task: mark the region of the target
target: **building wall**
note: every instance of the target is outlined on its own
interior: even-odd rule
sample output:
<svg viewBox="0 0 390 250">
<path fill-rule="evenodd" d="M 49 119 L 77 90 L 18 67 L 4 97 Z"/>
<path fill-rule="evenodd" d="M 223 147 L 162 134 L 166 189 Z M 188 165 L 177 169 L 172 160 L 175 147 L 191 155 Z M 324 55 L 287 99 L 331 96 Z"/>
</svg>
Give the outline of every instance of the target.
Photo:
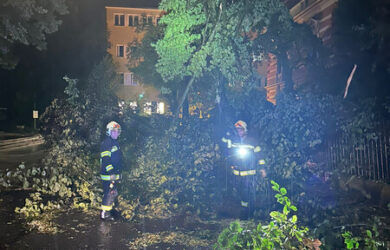
<svg viewBox="0 0 390 250">
<path fill-rule="evenodd" d="M 334 9 L 337 5 L 338 0 L 301 0 L 289 10 L 292 16 L 294 21 L 298 23 L 307 23 L 312 27 L 313 33 L 323 41 L 325 45 L 330 45 L 331 32 L 332 24 L 332 14 Z"/>
<path fill-rule="evenodd" d="M 337 5 L 338 0 L 285 0 L 286 5 L 290 7 L 290 13 L 292 16 L 294 21 L 301 24 L 306 23 L 310 25 L 314 34 L 319 38 L 320 38 L 325 46 L 331 46 L 332 20 L 332 14 L 334 9 Z M 278 72 L 277 58 L 271 54 L 268 61 L 267 76 L 267 83 L 266 87 L 267 93 L 267 100 L 275 104 L 276 102 L 275 97 L 278 91 L 284 88 L 281 75 L 282 72 Z M 303 63 L 297 69 L 292 72 L 292 79 L 294 83 L 294 86 L 298 86 L 306 81 L 309 73 Z"/>
<path fill-rule="evenodd" d="M 117 68 L 117 73 L 123 73 L 124 83 L 117 91 L 118 97 L 125 100 L 137 100 L 140 94 L 144 94 L 144 99 L 150 101 L 159 101 L 159 91 L 152 87 L 142 83 L 136 82 L 128 68 L 128 55 L 128 47 L 129 43 L 136 41 L 140 42 L 146 32 L 136 32 L 136 26 L 134 21 L 134 17 L 138 17 L 139 25 L 143 22 L 145 16 L 147 22 L 150 16 L 153 24 L 153 25 L 157 25 L 158 20 L 161 16 L 161 10 L 155 9 L 138 8 L 116 7 L 106 6 L 106 21 L 109 46 L 108 51 L 112 56 L 114 62 Z M 123 45 L 123 57 L 118 56 L 119 48 Z M 121 22 L 120 18 L 123 14 L 123 26 L 115 25 L 115 22 Z M 130 26 L 129 16 L 133 18 L 133 26 Z"/>
</svg>

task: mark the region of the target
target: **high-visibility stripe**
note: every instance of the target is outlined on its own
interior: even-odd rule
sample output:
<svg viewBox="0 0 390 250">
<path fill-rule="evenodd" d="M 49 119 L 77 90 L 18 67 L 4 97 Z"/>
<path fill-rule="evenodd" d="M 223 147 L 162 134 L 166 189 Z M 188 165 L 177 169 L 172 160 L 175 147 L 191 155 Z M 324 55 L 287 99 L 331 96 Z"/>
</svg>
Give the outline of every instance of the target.
<svg viewBox="0 0 390 250">
<path fill-rule="evenodd" d="M 117 151 L 118 149 L 118 147 L 117 146 L 113 146 L 111 150 L 111 153 Z"/>
<path fill-rule="evenodd" d="M 111 179 L 111 175 L 100 175 L 101 179 L 106 181 L 110 181 Z M 118 175 L 112 175 L 115 177 L 112 179 L 116 180 L 119 180 L 120 179 L 120 175 L 116 174 Z"/>
<path fill-rule="evenodd" d="M 107 156 L 111 157 L 111 152 L 109 151 L 104 151 L 102 152 L 101 153 L 101 158 L 103 158 L 103 157 Z"/>
<path fill-rule="evenodd" d="M 245 144 L 240 144 L 236 145 L 236 147 L 250 149 L 254 149 L 255 147 L 251 145 Z"/>
<path fill-rule="evenodd" d="M 113 169 L 114 168 L 111 164 L 106 166 L 106 171 L 109 171 Z"/>
<path fill-rule="evenodd" d="M 256 174 L 256 170 L 252 170 L 244 171 L 233 170 L 233 174 L 239 176 L 245 176 L 254 175 Z"/>
<path fill-rule="evenodd" d="M 101 209 L 105 211 L 109 211 L 112 210 L 113 206 L 112 205 L 110 206 L 103 205 L 102 204 Z"/>
<path fill-rule="evenodd" d="M 261 159 L 263 160 L 259 160 L 259 164 L 262 165 L 266 164 L 265 163 L 265 160 Z"/>
<path fill-rule="evenodd" d="M 241 202 L 241 206 L 246 207 L 248 207 L 248 202 L 242 201 Z"/>
<path fill-rule="evenodd" d="M 255 175 L 256 174 L 256 170 L 249 170 L 247 171 L 240 171 L 240 176 L 242 176 Z"/>
</svg>

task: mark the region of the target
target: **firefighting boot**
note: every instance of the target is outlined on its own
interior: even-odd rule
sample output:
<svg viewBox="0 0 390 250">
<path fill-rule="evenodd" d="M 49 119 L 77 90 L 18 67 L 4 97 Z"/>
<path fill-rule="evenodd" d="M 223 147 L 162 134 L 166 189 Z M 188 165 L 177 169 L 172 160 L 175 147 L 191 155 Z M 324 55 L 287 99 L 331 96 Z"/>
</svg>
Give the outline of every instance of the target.
<svg viewBox="0 0 390 250">
<path fill-rule="evenodd" d="M 102 210 L 100 216 L 101 219 L 104 220 L 109 221 L 113 221 L 114 219 L 115 218 L 111 215 L 111 211 Z"/>
</svg>

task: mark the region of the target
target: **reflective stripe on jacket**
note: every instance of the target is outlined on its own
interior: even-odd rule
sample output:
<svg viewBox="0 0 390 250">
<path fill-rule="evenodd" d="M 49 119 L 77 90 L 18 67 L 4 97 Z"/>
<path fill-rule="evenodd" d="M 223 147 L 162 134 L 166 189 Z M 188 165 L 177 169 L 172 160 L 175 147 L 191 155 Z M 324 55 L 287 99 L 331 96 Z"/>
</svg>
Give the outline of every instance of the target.
<svg viewBox="0 0 390 250">
<path fill-rule="evenodd" d="M 117 141 L 108 136 L 106 136 L 106 137 L 102 143 L 100 149 L 101 175 L 107 176 L 119 174 L 121 173 L 121 162 L 122 154 L 119 145 Z"/>
</svg>

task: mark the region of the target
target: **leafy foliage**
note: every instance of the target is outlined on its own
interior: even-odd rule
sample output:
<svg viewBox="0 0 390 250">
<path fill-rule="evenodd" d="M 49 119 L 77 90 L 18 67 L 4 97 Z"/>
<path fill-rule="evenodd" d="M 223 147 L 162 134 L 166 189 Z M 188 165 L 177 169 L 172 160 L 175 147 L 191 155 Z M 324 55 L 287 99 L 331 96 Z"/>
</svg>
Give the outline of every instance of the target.
<svg viewBox="0 0 390 250">
<path fill-rule="evenodd" d="M 31 188 L 35 193 L 32 200 L 27 199 L 24 207 L 15 210 L 30 219 L 41 215 L 41 213 L 49 209 L 59 208 L 66 204 L 85 210 L 99 206 L 100 200 L 100 181 L 98 177 L 99 165 L 97 157 L 102 134 L 104 134 L 106 122 L 118 116 L 117 100 L 112 92 L 104 92 L 105 98 L 101 98 L 104 93 L 91 89 L 87 91 L 79 91 L 75 85 L 77 80 L 66 78 L 71 85 L 66 90 L 69 97 L 65 100 L 61 99 L 55 99 L 42 116 L 41 121 L 44 125 L 42 130 L 48 149 L 39 167 L 17 169 L 18 180 L 23 183 L 23 188 Z M 96 70 L 91 73 L 89 83 L 92 88 L 97 86 L 93 84 L 98 79 L 106 81 L 100 84 L 113 85 L 117 79 L 114 68 L 106 57 L 102 63 L 96 66 Z M 42 196 L 48 197 L 45 199 L 39 198 Z"/>
<path fill-rule="evenodd" d="M 279 13 L 279 21 L 288 27 L 291 23 L 291 18 L 285 6 L 279 1 L 274 0 L 258 1 L 234 1 L 228 2 L 216 0 L 204 1 L 193 0 L 189 1 L 167 0 L 161 2 L 160 8 L 168 13 L 161 18 L 160 23 L 166 25 L 163 38 L 157 41 L 155 47 L 159 57 L 156 67 L 164 80 L 185 80 L 186 86 L 178 107 L 181 107 L 191 87 L 196 80 L 205 74 L 216 70 L 222 74 L 230 84 L 244 83 L 253 76 L 253 47 L 251 41 L 250 29 L 258 24 L 268 26 L 272 15 Z"/>
<path fill-rule="evenodd" d="M 0 13 L 1 17 L 0 26 L 0 65 L 5 68 L 14 68 L 17 62 L 17 59 L 13 54 L 12 48 L 14 43 L 20 43 L 26 45 L 31 45 L 40 50 L 45 49 L 46 47 L 46 35 L 57 31 L 62 22 L 57 17 L 68 13 L 64 0 L 45 0 L 41 1 L 35 0 L 30 1 L 2 1 L 0 4 Z"/>
<path fill-rule="evenodd" d="M 66 76 L 62 78 L 68 83 L 68 85 L 63 92 L 69 96 L 67 100 L 69 103 L 74 105 L 76 104 L 76 100 L 79 96 L 79 91 L 76 86 L 76 85 L 78 81 L 77 79 L 70 79 L 70 78 Z"/>
<path fill-rule="evenodd" d="M 162 134 L 152 136 L 147 139 L 138 152 L 137 162 L 135 167 L 131 171 L 131 180 L 137 180 L 130 184 L 132 192 L 141 198 L 141 203 L 146 203 L 153 201 L 151 205 L 156 202 L 162 206 L 167 203 L 167 209 L 174 209 L 179 207 L 189 209 L 198 213 L 208 213 L 217 198 L 217 187 L 209 184 L 216 182 L 215 170 L 218 166 L 219 151 L 214 146 L 212 138 L 212 128 L 208 122 L 192 118 L 187 120 L 183 120 L 181 125 L 159 132 Z M 164 127 L 160 120 L 155 128 L 159 128 Z M 163 124 L 169 124 L 167 120 L 162 119 Z M 159 117 L 152 118 L 152 125 L 155 118 L 158 122 Z"/>
<path fill-rule="evenodd" d="M 276 182 L 271 181 L 273 190 L 278 193 L 274 196 L 283 207 L 283 212 L 275 211 L 270 212 L 271 220 L 268 225 L 262 225 L 260 222 L 255 228 L 252 222 L 242 227 L 238 221 L 231 223 L 229 227 L 223 230 L 219 236 L 215 248 L 222 249 L 293 249 L 295 248 L 304 249 L 308 242 L 303 239 L 308 236 L 308 228 L 300 227 L 297 226 L 297 215 L 289 216 L 291 211 L 297 211 L 297 208 L 291 203 L 290 199 L 286 196 L 287 192 L 285 188 L 281 188 Z"/>
<path fill-rule="evenodd" d="M 258 142 L 262 149 L 263 154 L 265 155 L 269 173 L 275 178 L 280 181 L 290 179 L 294 179 L 294 183 L 298 186 L 303 185 L 302 173 L 304 165 L 312 156 L 316 152 L 322 147 L 325 137 L 328 133 L 328 128 L 333 128 L 336 122 L 338 111 L 342 106 L 340 99 L 329 96 L 323 96 L 311 94 L 303 94 L 283 92 L 277 98 L 277 105 L 273 105 L 266 101 L 262 92 L 254 90 L 248 93 L 244 92 L 236 92 L 228 90 L 226 94 L 227 98 L 223 112 L 222 112 L 229 124 L 233 124 L 236 120 L 241 119 L 245 120 L 249 125 L 249 132 Z"/>
<path fill-rule="evenodd" d="M 345 244 L 347 249 L 362 249 L 361 247 L 359 248 L 360 244 L 360 243 L 364 242 L 364 246 L 363 249 L 375 250 L 380 249 L 380 247 L 384 247 L 384 242 L 379 239 L 379 233 L 375 224 L 372 229 L 372 231 L 368 229 L 363 233 L 364 237 L 354 237 L 352 233 L 349 231 L 344 232 L 342 235 Z"/>
<path fill-rule="evenodd" d="M 258 24 L 268 25 L 271 17 L 275 13 L 279 13 L 279 20 L 288 26 L 291 19 L 285 6 L 278 1 L 235 1 L 230 2 L 220 1 L 186 1 L 168 0 L 161 2 L 160 8 L 168 13 L 161 18 L 161 23 L 166 25 L 164 37 L 156 43 L 156 50 L 159 55 L 157 69 L 165 80 L 177 78 L 181 79 L 186 76 L 200 77 L 204 72 L 218 68 L 227 79 L 231 82 L 245 79 L 252 67 L 251 47 L 249 39 L 245 32 L 249 32 L 251 28 Z"/>
</svg>

